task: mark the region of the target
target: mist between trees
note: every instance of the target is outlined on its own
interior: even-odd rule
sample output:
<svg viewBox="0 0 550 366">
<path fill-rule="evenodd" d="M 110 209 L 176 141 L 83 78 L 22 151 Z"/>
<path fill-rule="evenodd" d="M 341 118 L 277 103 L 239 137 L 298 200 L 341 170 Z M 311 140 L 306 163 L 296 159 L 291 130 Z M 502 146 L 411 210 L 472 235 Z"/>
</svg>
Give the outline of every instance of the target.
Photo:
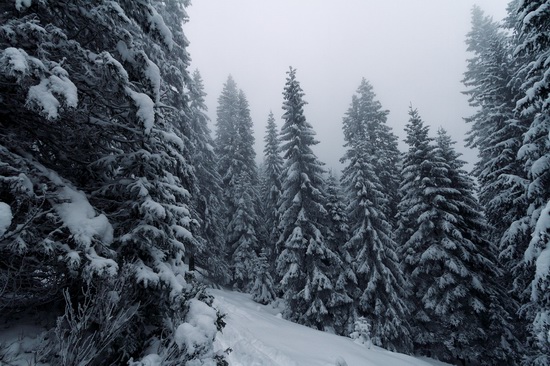
<svg viewBox="0 0 550 366">
<path fill-rule="evenodd" d="M 368 80 L 360 80 L 341 123 L 345 141 L 342 172 L 328 171 L 314 153 L 315 133 L 304 112 L 306 95 L 299 82 L 299 72 L 290 66 L 283 91 L 282 127 L 279 132 L 273 112 L 266 116 L 263 163 L 257 167 L 249 104 L 233 77 L 228 78 L 218 99 L 214 134 L 210 132 L 201 73 L 189 71 L 188 42 L 180 24 L 187 20 L 186 1 L 111 1 L 99 3 L 80 0 L 70 2 L 18 0 L 0 4 L 0 317 L 14 327 L 34 320 L 48 331 L 33 351 L 36 362 L 48 364 L 226 365 L 225 353 L 213 350 L 215 334 L 224 327 L 224 315 L 213 308 L 207 286 L 227 286 L 251 294 L 254 300 L 265 305 L 279 298 L 285 301 L 285 319 L 347 337 L 359 328 L 369 330 L 371 342 L 389 350 L 475 365 L 550 365 L 550 251 L 549 247 L 550 117 L 550 1 L 511 1 L 508 18 L 500 25 L 474 6 L 467 41 L 470 56 L 462 84 L 476 113 L 466 119 L 470 129 L 466 145 L 480 150 L 473 172 L 467 172 L 446 130 L 430 131 L 413 105 L 405 128 L 407 151 L 400 151 L 384 110 Z"/>
</svg>

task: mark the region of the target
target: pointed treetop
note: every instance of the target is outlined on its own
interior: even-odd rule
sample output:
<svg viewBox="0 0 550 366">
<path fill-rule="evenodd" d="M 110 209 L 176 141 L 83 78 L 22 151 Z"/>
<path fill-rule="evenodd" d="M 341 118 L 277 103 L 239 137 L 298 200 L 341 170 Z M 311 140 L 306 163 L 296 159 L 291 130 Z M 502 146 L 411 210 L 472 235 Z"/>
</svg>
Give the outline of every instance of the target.
<svg viewBox="0 0 550 366">
<path fill-rule="evenodd" d="M 408 123 L 406 124 L 405 131 L 407 132 L 407 136 L 404 141 L 410 146 L 410 150 L 415 151 L 418 147 L 418 143 L 424 141 L 431 141 L 431 139 L 428 135 L 429 131 L 429 127 L 424 125 L 424 123 L 417 109 L 411 105 L 408 112 L 410 117 Z"/>
</svg>

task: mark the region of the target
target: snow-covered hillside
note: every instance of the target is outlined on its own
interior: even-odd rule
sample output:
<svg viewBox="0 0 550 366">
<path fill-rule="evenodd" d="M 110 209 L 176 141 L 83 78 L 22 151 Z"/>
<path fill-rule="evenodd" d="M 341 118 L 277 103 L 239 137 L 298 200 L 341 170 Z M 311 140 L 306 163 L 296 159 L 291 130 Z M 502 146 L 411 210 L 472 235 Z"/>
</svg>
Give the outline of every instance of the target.
<svg viewBox="0 0 550 366">
<path fill-rule="evenodd" d="M 354 343 L 352 339 L 314 330 L 282 319 L 278 309 L 271 306 L 264 306 L 251 301 L 250 295 L 241 293 L 222 290 L 210 290 L 215 298 L 214 305 L 227 315 L 225 319 L 227 324 L 222 333 L 218 333 L 216 343 L 218 349 L 231 349 L 227 357 L 230 365 L 235 366 L 392 366 L 408 365 L 413 366 L 447 365 L 433 360 L 415 358 L 402 354 L 390 352 L 374 346 L 370 349 L 362 345 Z"/>
</svg>

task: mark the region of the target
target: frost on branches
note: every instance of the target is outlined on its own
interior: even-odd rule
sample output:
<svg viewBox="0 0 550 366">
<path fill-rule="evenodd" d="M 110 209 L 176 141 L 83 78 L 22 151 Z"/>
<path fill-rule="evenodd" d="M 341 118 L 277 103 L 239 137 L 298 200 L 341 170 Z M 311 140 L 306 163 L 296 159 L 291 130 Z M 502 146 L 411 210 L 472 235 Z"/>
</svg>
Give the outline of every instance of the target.
<svg viewBox="0 0 550 366">
<path fill-rule="evenodd" d="M 218 159 L 218 171 L 222 179 L 224 218 L 226 223 L 225 234 L 225 243 L 231 271 L 231 282 L 238 289 L 249 291 L 252 285 L 254 271 L 253 267 L 257 257 L 258 238 L 256 233 L 257 221 L 258 194 L 257 190 L 258 176 L 255 161 L 254 140 L 250 112 L 246 96 L 242 90 L 238 90 L 235 82 L 230 75 L 218 99 L 216 129 L 215 149 Z"/>
<path fill-rule="evenodd" d="M 491 360 L 503 357 L 503 362 L 515 362 L 517 357 L 515 339 L 507 322 L 498 322 L 509 317 L 500 303 L 502 297 L 493 281 L 498 277 L 492 249 L 483 234 L 486 227 L 480 208 L 473 195 L 473 184 L 461 169 L 463 164 L 453 150 L 451 139 L 441 130 L 436 141 L 438 146 L 433 146 L 426 127 L 417 112 L 411 109 L 406 141 L 409 145 L 409 150 L 405 156 L 403 167 L 403 181 L 400 189 L 403 195 L 400 207 L 400 236 L 403 244 L 400 250 L 405 275 L 410 281 L 414 292 L 411 298 L 411 306 L 418 310 L 415 316 L 413 329 L 415 349 L 424 354 L 429 353 L 442 360 Z M 483 345 L 494 341 L 494 345 L 489 353 Z"/>
<path fill-rule="evenodd" d="M 357 280 L 357 290 L 350 293 L 354 299 L 357 312 L 372 324 L 371 332 L 373 343 L 399 352 L 409 352 L 411 348 L 408 322 L 409 312 L 406 305 L 407 287 L 396 253 L 396 244 L 393 238 L 391 220 L 387 215 L 392 213 L 391 195 L 387 193 L 390 178 L 395 179 L 392 163 L 397 163 L 392 157 L 394 136 L 385 124 L 387 112 L 381 109 L 381 104 L 377 101 L 369 83 L 364 78 L 344 119 L 344 133 L 347 150 L 342 160 L 346 165 L 343 172 L 342 180 L 349 201 L 347 211 L 350 228 L 350 235 L 344 246 L 351 256 L 351 264 Z M 380 165 L 379 156 L 385 163 Z"/>
<path fill-rule="evenodd" d="M 354 324 L 354 332 L 351 333 L 350 336 L 356 343 L 363 345 L 370 349 L 372 347 L 371 334 L 371 326 L 368 321 L 365 317 L 359 317 Z"/>
<path fill-rule="evenodd" d="M 533 332 L 539 353 L 532 362 L 537 365 L 546 365 L 550 364 L 549 353 L 550 355 L 550 258 L 550 201 L 542 211 L 535 227 L 533 237 L 525 254 L 525 260 L 529 263 L 535 265 L 535 277 L 531 284 L 531 302 L 537 305 L 533 325 Z"/>
<path fill-rule="evenodd" d="M 548 299 L 543 292 L 548 281 L 544 249 L 546 238 L 545 233 L 547 205 L 550 198 L 550 191 L 548 183 L 550 179 L 550 98 L 550 38 L 548 30 L 550 26 L 550 0 L 536 0 L 530 1 L 520 0 L 511 7 L 510 17 L 515 31 L 516 48 L 513 56 L 522 61 L 515 78 L 520 81 L 523 94 L 517 101 L 517 111 L 523 116 L 529 119 L 530 125 L 523 137 L 523 143 L 518 153 L 518 157 L 525 166 L 528 183 L 526 194 L 529 206 L 523 218 L 517 223 L 522 225 L 523 232 L 534 235 L 525 253 L 526 261 L 519 264 L 526 264 L 531 283 L 526 282 L 524 288 L 531 297 L 525 301 L 524 308 L 530 320 L 533 324 L 531 332 L 534 345 L 524 360 L 526 364 L 549 366 L 548 317 L 550 307 Z"/>
<path fill-rule="evenodd" d="M 186 14 L 183 2 L 141 1 L 112 1 L 97 3 L 77 0 L 69 4 L 23 1 L 3 3 L 0 7 L 0 82 L 3 86 L 0 97 L 0 173 L 1 201 L 0 272 L 11 286 L 2 285 L 1 308 L 3 317 L 22 310 L 60 309 L 57 325 L 49 324 L 52 334 L 47 349 L 41 353 L 41 361 L 55 363 L 61 358 L 65 364 L 125 363 L 131 360 L 159 359 L 163 365 L 213 361 L 213 328 L 217 328 L 219 316 L 211 307 L 211 300 L 188 276 L 183 261 L 186 254 L 202 250 L 191 196 L 196 179 L 189 149 L 191 117 L 195 111 L 188 104 L 187 41 L 180 25 Z M 203 333 L 202 342 L 187 342 L 176 336 L 179 325 L 187 323 L 195 327 L 196 340 Z M 200 325 L 194 323 L 194 308 L 209 308 Z"/>
<path fill-rule="evenodd" d="M 282 251 L 277 259 L 276 271 L 280 279 L 279 286 L 289 307 L 286 315 L 292 320 L 319 329 L 323 329 L 331 326 L 330 315 L 327 308 L 330 295 L 333 289 L 332 281 L 334 268 L 338 268 L 339 257 L 328 247 L 326 240 L 326 215 L 322 165 L 312 151 L 310 147 L 318 142 L 314 138 L 315 133 L 303 114 L 303 92 L 296 78 L 296 69 L 290 68 L 284 90 L 283 115 L 284 123 L 281 133 L 282 149 L 284 158 L 282 192 L 279 202 L 279 228 L 281 232 L 278 243 Z"/>
</svg>

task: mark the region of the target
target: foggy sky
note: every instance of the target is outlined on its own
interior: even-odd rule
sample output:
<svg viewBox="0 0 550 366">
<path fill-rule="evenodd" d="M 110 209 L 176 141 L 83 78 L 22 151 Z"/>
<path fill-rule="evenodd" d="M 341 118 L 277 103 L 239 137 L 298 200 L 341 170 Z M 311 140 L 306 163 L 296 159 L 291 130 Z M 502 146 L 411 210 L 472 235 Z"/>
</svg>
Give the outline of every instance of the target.
<svg viewBox="0 0 550 366">
<path fill-rule="evenodd" d="M 272 109 L 280 129 L 282 125 L 282 94 L 289 65 L 297 69 L 297 77 L 305 94 L 305 116 L 316 132 L 320 143 L 312 149 L 328 168 L 341 169 L 340 159 L 344 152 L 343 143 L 342 120 L 363 77 L 370 81 L 383 108 L 389 110 L 388 123 L 399 137 L 400 149 L 405 152 L 404 127 L 408 120 L 408 108 L 411 103 L 430 127 L 431 136 L 435 136 L 438 126 L 445 128 L 457 142 L 456 149 L 464 154 L 463 159 L 471 163 L 476 160 L 476 152 L 464 147 L 464 136 L 469 127 L 462 119 L 474 113 L 461 91 L 466 90 L 461 82 L 469 55 L 466 51 L 465 38 L 471 27 L 471 7 L 477 4 L 497 21 L 506 16 L 507 0 L 331 0 L 194 0 L 188 10 L 189 22 L 183 27 L 190 42 L 191 69 L 199 68 L 204 81 L 210 118 L 215 123 L 217 100 L 230 73 L 248 98 L 254 127 L 258 163 L 263 160 L 263 141 L 268 114 Z"/>
</svg>

